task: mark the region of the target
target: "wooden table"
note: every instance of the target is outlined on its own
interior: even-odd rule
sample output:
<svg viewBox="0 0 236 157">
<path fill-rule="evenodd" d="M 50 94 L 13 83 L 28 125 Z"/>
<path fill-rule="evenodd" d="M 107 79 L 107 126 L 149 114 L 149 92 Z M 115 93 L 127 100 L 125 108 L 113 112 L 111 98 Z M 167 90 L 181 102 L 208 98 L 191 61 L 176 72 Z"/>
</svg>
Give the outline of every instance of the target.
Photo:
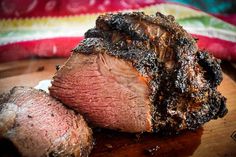
<svg viewBox="0 0 236 157">
<path fill-rule="evenodd" d="M 153 156 L 163 156 L 167 157 L 176 156 L 180 157 L 184 156 L 203 157 L 236 157 L 236 136 L 235 134 L 235 139 L 232 137 L 234 132 L 236 134 L 236 83 L 229 76 L 229 71 L 228 74 L 224 74 L 224 79 L 219 88 L 218 88 L 227 99 L 227 106 L 229 110 L 228 114 L 224 118 L 210 121 L 201 128 L 195 131 L 186 131 L 179 135 L 165 137 L 155 134 L 150 134 L 146 133 L 142 134 L 136 134 L 120 133 L 112 131 L 95 129 L 94 136 L 96 144 L 91 155 L 93 157 L 101 157 L 105 156 L 112 157 L 130 157 Z M 14 86 L 35 86 L 40 80 L 49 79 L 53 76 L 56 70 L 55 66 L 63 63 L 66 59 L 34 59 L 32 60 L 28 60 L 5 63 L 0 63 L 0 93 L 7 91 Z M 231 76 L 235 76 L 236 74 L 231 72 Z M 150 152 L 152 148 L 157 150 Z M 224 67 L 226 71 L 229 68 Z"/>
</svg>

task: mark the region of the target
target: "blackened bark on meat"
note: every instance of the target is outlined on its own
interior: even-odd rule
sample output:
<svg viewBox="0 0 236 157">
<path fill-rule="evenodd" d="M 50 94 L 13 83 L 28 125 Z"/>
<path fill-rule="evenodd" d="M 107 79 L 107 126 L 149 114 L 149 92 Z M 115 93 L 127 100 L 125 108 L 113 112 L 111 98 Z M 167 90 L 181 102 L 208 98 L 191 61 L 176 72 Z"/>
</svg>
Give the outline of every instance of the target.
<svg viewBox="0 0 236 157">
<path fill-rule="evenodd" d="M 159 12 L 154 16 L 149 16 L 139 12 L 129 13 L 107 14 L 99 16 L 96 22 L 96 27 L 87 31 L 83 42 L 74 49 L 74 53 L 82 53 L 86 54 L 93 53 L 105 53 L 131 62 L 134 68 L 143 76 L 150 78 L 149 87 L 151 91 L 150 100 L 154 107 L 152 115 L 153 119 L 153 132 L 177 132 L 186 129 L 195 129 L 210 120 L 218 117 L 222 117 L 227 113 L 227 109 L 225 105 L 226 100 L 216 89 L 222 80 L 222 73 L 219 61 L 207 53 L 199 50 L 196 44 L 197 41 L 190 35 L 179 25 L 175 22 L 173 16 L 165 16 Z"/>
<path fill-rule="evenodd" d="M 220 66 L 220 61 L 219 59 L 215 59 L 212 55 L 206 52 L 202 51 L 198 51 L 197 54 L 197 56 L 198 62 L 205 72 L 204 75 L 207 80 L 209 80 L 212 87 L 215 87 L 220 84 L 223 79 L 222 72 L 222 70 Z"/>
<path fill-rule="evenodd" d="M 218 92 L 214 90 L 211 90 L 208 97 L 208 102 L 203 102 L 205 103 L 201 104 L 203 107 L 196 111 L 191 111 L 191 110 L 187 112 L 186 121 L 187 119 L 187 127 L 190 129 L 194 129 L 198 128 L 201 124 L 203 124 L 207 122 L 211 119 L 217 119 L 218 117 L 222 118 L 228 111 L 226 107 L 225 106 L 226 98 L 224 97 Z"/>
<path fill-rule="evenodd" d="M 102 38 L 87 38 L 83 40 L 73 51 L 74 52 L 80 52 L 85 54 L 96 53 L 100 52 L 104 52 L 108 49 L 107 48 L 106 44 Z"/>
</svg>

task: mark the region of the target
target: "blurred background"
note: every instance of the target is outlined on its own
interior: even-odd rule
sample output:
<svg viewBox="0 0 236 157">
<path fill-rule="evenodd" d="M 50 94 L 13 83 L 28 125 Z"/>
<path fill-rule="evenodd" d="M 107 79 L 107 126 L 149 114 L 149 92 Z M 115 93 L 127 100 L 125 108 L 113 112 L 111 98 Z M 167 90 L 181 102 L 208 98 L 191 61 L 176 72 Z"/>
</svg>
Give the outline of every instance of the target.
<svg viewBox="0 0 236 157">
<path fill-rule="evenodd" d="M 205 49 L 212 53 L 218 58 L 225 60 L 236 61 L 236 1 L 232 0 L 200 0 L 196 1 L 192 0 L 122 0 L 118 1 L 106 0 L 89 0 L 85 1 L 79 0 L 0 0 L 0 61 L 5 62 L 35 57 L 67 57 L 71 54 L 71 50 L 83 39 L 83 34 L 90 28 L 94 27 L 96 18 L 100 14 L 107 12 L 128 11 L 143 11 L 149 14 L 155 14 L 156 10 L 166 14 L 170 14 L 174 15 L 177 21 L 190 33 L 199 39 L 198 44 L 200 48 Z"/>
</svg>

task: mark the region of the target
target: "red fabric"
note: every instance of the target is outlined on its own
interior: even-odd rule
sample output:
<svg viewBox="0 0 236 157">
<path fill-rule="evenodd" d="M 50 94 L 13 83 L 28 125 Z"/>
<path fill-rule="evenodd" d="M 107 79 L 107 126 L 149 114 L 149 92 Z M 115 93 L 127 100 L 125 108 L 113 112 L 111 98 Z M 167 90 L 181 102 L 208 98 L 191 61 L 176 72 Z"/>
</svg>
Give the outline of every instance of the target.
<svg viewBox="0 0 236 157">
<path fill-rule="evenodd" d="M 1 11 L 0 18 L 14 18 L 23 17 L 21 18 L 30 17 L 55 16 L 79 15 L 82 14 L 98 13 L 114 11 L 129 9 L 138 9 L 138 8 L 147 6 L 163 2 L 163 0 L 121 0 L 117 1 L 109 0 L 2 0 L 0 8 L 1 8 Z"/>
<path fill-rule="evenodd" d="M 82 37 L 77 37 L 73 38 L 71 37 L 69 38 L 58 38 L 48 39 L 29 41 L 20 42 L 4 45 L 5 46 L 0 46 L 0 62 L 3 62 L 16 60 L 28 58 L 33 57 L 53 57 L 51 56 L 58 57 L 67 57 L 71 54 L 71 50 L 84 38 Z"/>
<path fill-rule="evenodd" d="M 0 11 L 0 19 L 7 18 L 20 18 L 52 16 L 58 16 L 77 15 L 84 14 L 108 12 L 113 11 L 118 11 L 130 9 L 136 9 L 147 6 L 160 3 L 166 0 L 122 0 L 118 1 L 106 0 L 90 0 L 86 1 L 80 0 L 1 0 Z M 28 58 L 33 56 L 46 57 L 66 57 L 70 55 L 72 49 L 78 44 L 82 37 L 78 37 L 74 38 L 73 37 L 67 38 L 55 38 L 38 40 L 30 41 L 19 42 L 0 46 L 0 61 L 10 61 L 20 59 Z M 236 61 L 236 43 L 231 42 L 215 38 L 211 38 L 204 36 L 198 35 L 199 41 L 199 48 L 206 49 L 213 53 L 217 57 L 223 59 L 227 59 Z M 236 14 L 231 15 L 214 15 L 226 21 L 236 25 Z"/>
<path fill-rule="evenodd" d="M 222 15 L 214 14 L 216 15 L 212 15 L 214 16 L 221 19 L 222 20 L 231 24 L 235 25 L 236 27 L 236 14 Z"/>
<path fill-rule="evenodd" d="M 227 41 L 216 38 L 212 38 L 205 36 L 197 35 L 193 35 L 193 36 L 198 38 L 198 45 L 200 49 L 204 49 L 213 54 L 215 57 L 226 60 L 236 60 L 236 43 L 234 42 Z"/>
<path fill-rule="evenodd" d="M 66 57 L 70 56 L 71 52 L 72 49 L 84 38 L 82 37 L 78 37 L 70 38 L 72 37 L 68 38 L 60 38 L 46 39 L 31 41 L 27 41 L 21 42 L 5 45 L 0 47 L 0 62 L 10 61 L 28 58 L 31 57 L 53 57 L 51 56 L 60 57 Z M 193 36 L 198 38 L 198 45 L 200 49 L 204 49 L 211 53 L 212 53 L 218 58 L 224 59 L 227 60 L 234 60 L 236 57 L 236 44 L 233 42 L 222 40 L 216 38 L 212 38 L 204 36 L 197 35 L 193 35 Z"/>
</svg>

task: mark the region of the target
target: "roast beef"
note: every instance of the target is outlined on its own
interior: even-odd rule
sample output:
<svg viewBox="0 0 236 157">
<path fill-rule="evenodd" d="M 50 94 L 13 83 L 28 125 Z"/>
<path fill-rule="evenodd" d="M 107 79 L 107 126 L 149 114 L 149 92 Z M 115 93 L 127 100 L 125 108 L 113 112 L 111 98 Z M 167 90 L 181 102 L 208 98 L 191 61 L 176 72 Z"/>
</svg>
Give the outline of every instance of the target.
<svg viewBox="0 0 236 157">
<path fill-rule="evenodd" d="M 49 95 L 42 91 L 27 87 L 14 87 L 10 92 L 10 93 L 2 95 L 0 101 L 0 136 L 9 139 L 14 144 L 21 154 L 22 156 L 27 157 L 58 156 L 88 156 L 92 147 L 92 133 L 90 128 L 89 128 L 81 115 L 76 114 L 72 111 L 67 109 L 59 102 L 49 96 Z"/>
<path fill-rule="evenodd" d="M 150 16 L 146 15 L 141 12 L 134 12 L 132 13 L 127 13 L 107 14 L 99 16 L 96 22 L 96 26 L 85 33 L 85 38 L 73 51 L 72 55 L 53 77 L 52 85 L 49 90 L 51 95 L 85 116 L 89 122 L 96 126 L 129 132 L 154 132 L 177 133 L 182 130 L 187 129 L 193 130 L 212 119 L 222 117 L 228 112 L 225 104 L 226 100 L 216 89 L 222 80 L 222 73 L 219 61 L 203 50 L 199 50 L 195 39 L 176 23 L 173 16 L 166 16 L 160 13 Z"/>
</svg>

